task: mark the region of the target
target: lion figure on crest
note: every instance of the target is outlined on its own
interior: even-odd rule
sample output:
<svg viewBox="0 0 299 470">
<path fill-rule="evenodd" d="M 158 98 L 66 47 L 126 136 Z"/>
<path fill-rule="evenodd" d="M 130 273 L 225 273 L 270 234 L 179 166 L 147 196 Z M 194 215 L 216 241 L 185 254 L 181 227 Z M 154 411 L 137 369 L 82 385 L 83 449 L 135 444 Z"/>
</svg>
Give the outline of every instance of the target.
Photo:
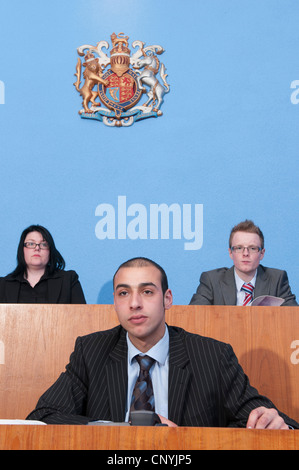
<svg viewBox="0 0 299 470">
<path fill-rule="evenodd" d="M 88 107 L 90 102 L 94 106 L 101 106 L 101 102 L 96 102 L 95 100 L 98 96 L 98 91 L 93 91 L 93 87 L 98 83 L 101 83 L 106 86 L 109 84 L 109 81 L 102 78 L 103 74 L 102 69 L 98 61 L 91 52 L 85 55 L 83 66 L 86 67 L 83 73 L 83 77 L 85 81 L 82 87 L 80 89 L 81 77 L 81 61 L 79 57 L 78 59 L 76 69 L 76 73 L 74 74 L 77 78 L 77 80 L 74 84 L 77 90 L 83 98 L 83 107 L 85 112 L 90 114 L 95 112 Z M 83 111 L 79 111 L 80 115 Z"/>
</svg>

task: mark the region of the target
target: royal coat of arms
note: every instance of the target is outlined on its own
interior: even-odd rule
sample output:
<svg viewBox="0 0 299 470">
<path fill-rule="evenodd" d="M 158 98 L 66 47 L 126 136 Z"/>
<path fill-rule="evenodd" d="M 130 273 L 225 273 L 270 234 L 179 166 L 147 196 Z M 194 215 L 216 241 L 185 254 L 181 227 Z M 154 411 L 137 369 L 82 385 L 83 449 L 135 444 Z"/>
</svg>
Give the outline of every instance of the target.
<svg viewBox="0 0 299 470">
<path fill-rule="evenodd" d="M 107 41 L 99 41 L 96 46 L 88 45 L 83 45 L 77 48 L 78 55 L 84 58 L 83 64 L 78 57 L 75 75 L 77 79 L 74 85 L 82 97 L 83 108 L 78 112 L 82 118 L 99 120 L 108 126 L 131 126 L 134 122 L 151 117 L 157 117 L 162 115 L 161 108 L 165 94 L 169 92 L 169 85 L 166 80 L 165 65 L 156 57 L 165 51 L 160 45 L 153 45 L 145 47 L 145 43 L 138 41 L 132 42 L 132 47 L 138 49 L 132 55 L 129 48 L 128 37 L 120 32 L 117 36 L 114 32 L 111 36 L 112 48 L 110 52 L 110 58 L 102 49 L 110 49 Z M 144 93 L 148 96 L 143 104 L 139 103 Z M 84 82 L 80 88 L 82 74 Z"/>
</svg>

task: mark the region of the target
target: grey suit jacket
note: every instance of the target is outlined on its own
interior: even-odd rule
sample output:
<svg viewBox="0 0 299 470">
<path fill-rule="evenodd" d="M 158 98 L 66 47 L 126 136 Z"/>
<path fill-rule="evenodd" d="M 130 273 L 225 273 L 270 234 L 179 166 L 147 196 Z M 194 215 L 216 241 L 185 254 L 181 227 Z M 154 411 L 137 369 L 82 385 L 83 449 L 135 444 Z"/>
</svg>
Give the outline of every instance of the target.
<svg viewBox="0 0 299 470">
<path fill-rule="evenodd" d="M 229 268 L 221 268 L 201 273 L 200 283 L 190 302 L 190 305 L 236 305 L 236 287 L 234 273 L 234 267 Z M 259 265 L 257 272 L 256 284 L 254 291 L 254 298 L 263 295 L 268 295 L 285 298 L 283 306 L 298 306 L 294 293 L 292 294 L 286 271 L 270 268 Z"/>
<path fill-rule="evenodd" d="M 169 380 L 168 399 L 169 419 L 181 426 L 245 426 L 250 411 L 259 406 L 273 407 L 272 403 L 266 398 L 258 394 L 257 390 L 250 386 L 248 379 L 238 362 L 231 346 L 212 339 L 189 333 L 182 329 L 169 326 Z M 105 420 L 119 422 L 125 421 L 127 390 L 127 348 L 126 333 L 120 325 L 110 330 L 94 333 L 77 339 L 75 347 L 65 371 L 51 387 L 40 398 L 35 409 L 26 418 L 40 420 L 50 424 L 85 424 L 94 420 Z M 283 415 L 287 423 L 298 428 L 299 424 Z"/>
</svg>

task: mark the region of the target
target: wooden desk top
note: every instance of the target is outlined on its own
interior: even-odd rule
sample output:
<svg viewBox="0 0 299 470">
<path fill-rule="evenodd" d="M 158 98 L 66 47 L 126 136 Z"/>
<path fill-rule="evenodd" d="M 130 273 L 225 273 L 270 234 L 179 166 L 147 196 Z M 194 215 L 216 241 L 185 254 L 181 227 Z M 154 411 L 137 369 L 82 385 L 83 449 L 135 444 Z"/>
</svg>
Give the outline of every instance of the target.
<svg viewBox="0 0 299 470">
<path fill-rule="evenodd" d="M 178 428 L 126 426 L 76 426 L 62 425 L 58 426 L 50 425 L 45 426 L 35 425 L 0 425 L 0 450 L 162 450 L 182 450 L 186 451 L 199 450 L 299 450 L 299 431 L 293 431 L 253 430 L 229 428 L 188 428 L 184 427 Z"/>
</svg>

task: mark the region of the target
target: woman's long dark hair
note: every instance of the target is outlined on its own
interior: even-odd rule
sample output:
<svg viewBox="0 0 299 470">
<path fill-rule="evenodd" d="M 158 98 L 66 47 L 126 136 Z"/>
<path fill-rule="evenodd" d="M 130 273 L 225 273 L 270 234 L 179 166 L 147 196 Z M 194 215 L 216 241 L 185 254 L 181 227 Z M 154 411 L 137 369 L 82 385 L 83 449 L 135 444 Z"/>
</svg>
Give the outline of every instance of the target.
<svg viewBox="0 0 299 470">
<path fill-rule="evenodd" d="M 27 274 L 27 266 L 25 262 L 24 253 L 24 242 L 28 234 L 35 231 L 40 233 L 49 246 L 49 260 L 48 264 L 46 268 L 46 273 L 50 275 L 59 270 L 63 270 L 65 267 L 65 262 L 62 256 L 56 248 L 53 238 L 49 231 L 41 225 L 31 225 L 22 232 L 18 247 L 17 254 L 17 266 L 11 275 L 15 276 L 21 274 Z"/>
</svg>

